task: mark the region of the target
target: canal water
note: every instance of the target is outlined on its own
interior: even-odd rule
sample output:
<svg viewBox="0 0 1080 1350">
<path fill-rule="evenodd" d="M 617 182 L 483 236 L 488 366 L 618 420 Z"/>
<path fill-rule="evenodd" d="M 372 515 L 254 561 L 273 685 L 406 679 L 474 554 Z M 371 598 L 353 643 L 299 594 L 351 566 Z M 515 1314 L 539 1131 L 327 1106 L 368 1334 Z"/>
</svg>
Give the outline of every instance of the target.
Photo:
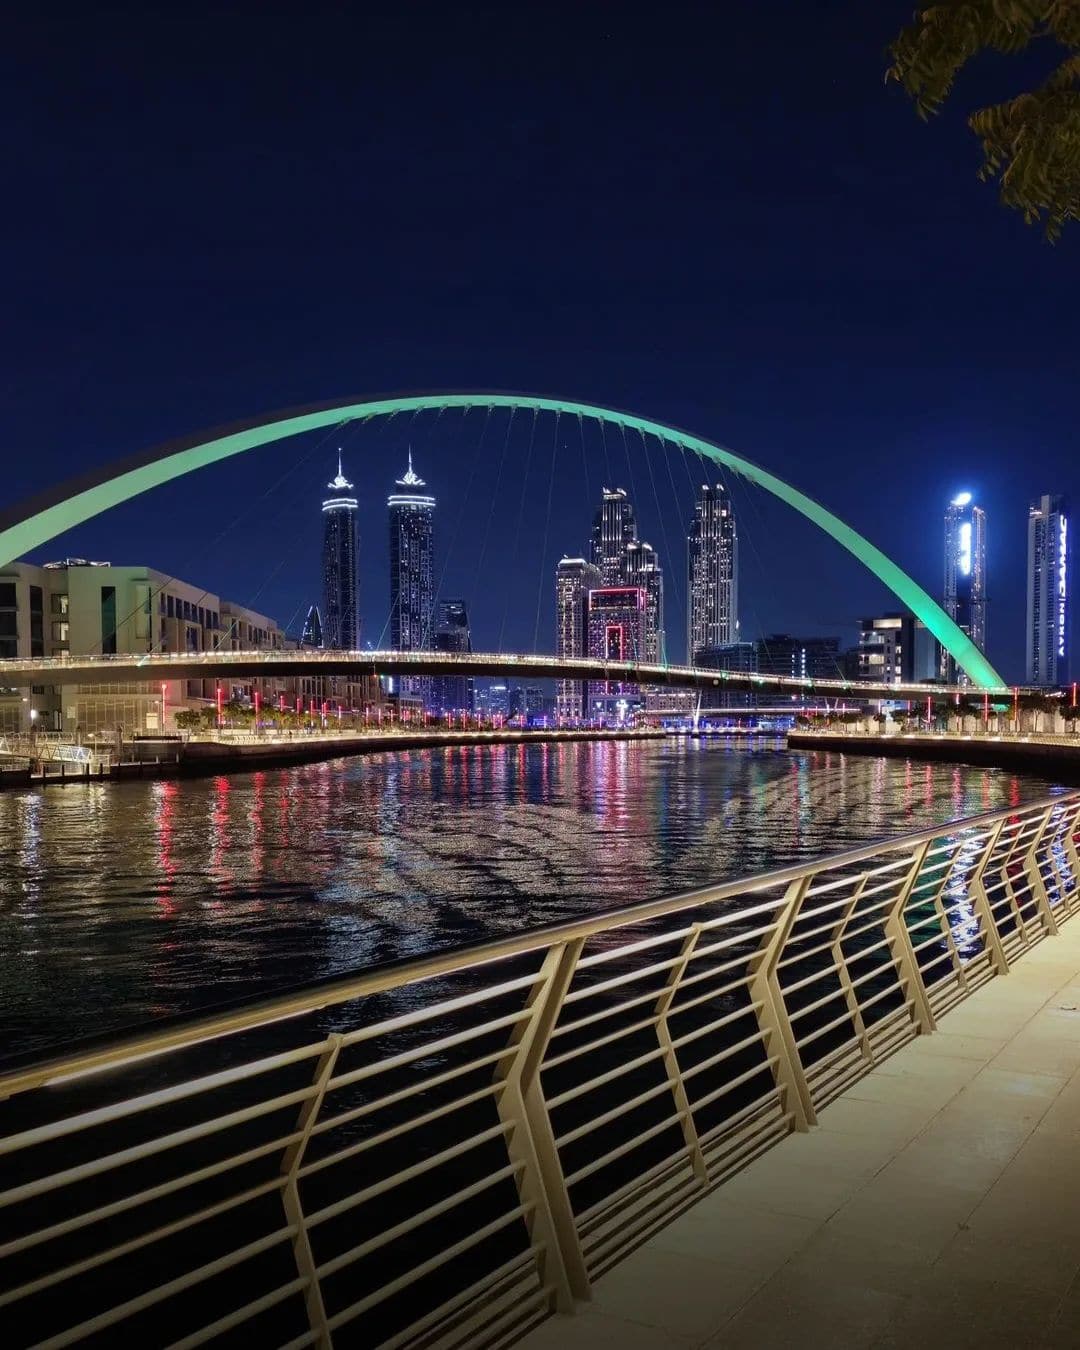
<svg viewBox="0 0 1080 1350">
<path fill-rule="evenodd" d="M 589 742 L 418 750 L 205 779 L 107 783 L 0 794 L 0 1057 L 342 972 L 772 868 L 959 817 L 1043 797 L 1052 785 L 1037 777 L 990 769 L 785 750 L 781 745 L 671 740 L 651 743 Z"/>
</svg>

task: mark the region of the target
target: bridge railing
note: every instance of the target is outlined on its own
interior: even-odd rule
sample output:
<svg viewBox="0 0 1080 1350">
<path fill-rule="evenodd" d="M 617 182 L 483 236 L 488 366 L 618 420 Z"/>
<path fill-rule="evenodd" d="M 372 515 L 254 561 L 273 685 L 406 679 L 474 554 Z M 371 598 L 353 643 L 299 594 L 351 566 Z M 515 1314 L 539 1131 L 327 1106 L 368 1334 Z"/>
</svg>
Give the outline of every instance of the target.
<svg viewBox="0 0 1080 1350">
<path fill-rule="evenodd" d="M 417 668 L 420 672 L 431 665 L 472 668 L 482 672 L 511 669 L 543 678 L 579 676 L 598 682 L 644 684 L 685 682 L 692 685 L 831 694 L 856 699 L 944 697 L 973 694 L 969 687 L 915 683 L 898 685 L 853 681 L 840 677 L 805 677 L 718 670 L 667 663 L 611 662 L 591 657 L 558 657 L 534 653 L 440 653 L 424 651 L 259 648 L 244 650 L 214 649 L 198 652 L 106 653 L 84 654 L 62 653 L 54 657 L 0 659 L 0 682 L 15 686 L 22 680 L 61 671 L 77 681 L 79 668 L 91 670 L 104 666 L 167 675 L 170 667 L 186 669 L 196 665 L 236 666 L 239 673 L 252 673 L 259 667 L 324 665 L 340 669 L 343 662 L 360 669 Z M 1003 687 L 989 692 L 996 696 L 1012 696 L 1012 690 Z"/>
<path fill-rule="evenodd" d="M 809 1129 L 834 1097 L 1045 938 L 1080 908 L 1080 792 L 878 843 L 792 868 L 341 978 L 44 1057 L 0 1076 L 0 1312 L 9 1345 L 150 1344 L 366 1345 L 501 1346 L 555 1310 L 570 1310 L 600 1274 L 673 1216 L 792 1131 Z"/>
</svg>

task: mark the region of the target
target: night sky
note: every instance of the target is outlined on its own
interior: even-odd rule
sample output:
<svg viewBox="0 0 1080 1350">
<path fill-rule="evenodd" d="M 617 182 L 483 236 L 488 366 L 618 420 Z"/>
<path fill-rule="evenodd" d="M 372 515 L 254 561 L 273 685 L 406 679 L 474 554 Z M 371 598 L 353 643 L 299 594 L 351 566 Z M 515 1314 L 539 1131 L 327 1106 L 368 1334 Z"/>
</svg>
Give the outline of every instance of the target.
<svg viewBox="0 0 1080 1350">
<path fill-rule="evenodd" d="M 912 0 L 760 4 L 201 4 L 26 6 L 4 29 L 4 349 L 0 385 L 5 503 L 150 444 L 255 413 L 329 398 L 435 388 L 532 390 L 624 407 L 720 440 L 821 498 L 940 596 L 942 512 L 950 495 L 969 488 L 989 510 L 989 654 L 1008 679 L 1022 678 L 1027 502 L 1045 490 L 1080 495 L 1077 419 L 1080 227 L 1051 247 L 975 179 L 979 149 L 962 122 L 966 108 L 1020 89 L 1040 65 L 992 58 L 961 79 L 953 106 L 927 126 L 884 75 L 886 45 L 912 10 Z M 410 442 L 438 504 L 443 592 L 471 600 L 475 646 L 551 647 L 554 561 L 583 548 L 604 462 L 568 425 L 544 428 L 522 493 L 520 425 L 498 480 L 502 426 L 476 415 L 272 446 L 146 495 L 50 545 L 39 557 L 77 555 L 148 564 L 292 622 L 318 593 L 319 503 L 340 443 L 361 500 L 364 640 L 378 641 L 387 613 L 385 498 Z M 853 635 L 858 615 L 890 608 L 888 595 L 854 560 L 761 494 L 738 487 L 744 636 L 779 630 Z M 661 476 L 655 497 L 641 457 L 634 486 L 644 530 L 667 564 L 669 656 L 683 657 L 684 542 L 691 478 Z"/>
</svg>

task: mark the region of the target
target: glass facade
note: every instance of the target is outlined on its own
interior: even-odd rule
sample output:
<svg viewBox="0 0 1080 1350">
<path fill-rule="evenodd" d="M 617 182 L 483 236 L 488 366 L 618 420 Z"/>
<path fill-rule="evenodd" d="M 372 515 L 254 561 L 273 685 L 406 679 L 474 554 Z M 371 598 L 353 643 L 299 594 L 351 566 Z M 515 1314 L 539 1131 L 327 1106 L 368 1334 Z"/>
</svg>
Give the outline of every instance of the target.
<svg viewBox="0 0 1080 1350">
<path fill-rule="evenodd" d="M 353 486 L 343 475 L 339 452 L 338 475 L 328 485 L 336 494 L 322 503 L 324 526 L 323 553 L 323 620 L 321 637 L 326 646 L 346 650 L 358 649 L 360 641 L 360 626 L 358 602 L 358 559 L 357 500 L 346 494 Z"/>
<path fill-rule="evenodd" d="M 963 492 L 953 499 L 946 511 L 944 538 L 944 608 L 948 614 L 981 651 L 985 652 L 987 636 L 986 567 L 986 512 L 974 504 L 971 493 Z M 969 679 L 943 648 L 941 660 L 941 675 L 948 683 L 969 683 Z"/>
<path fill-rule="evenodd" d="M 583 558 L 563 558 L 558 564 L 556 576 L 556 653 L 558 657 L 579 658 L 588 655 L 588 599 L 590 591 L 600 587 L 601 575 L 598 568 Z M 561 680 L 557 686 L 556 709 L 559 719 L 579 721 L 587 716 L 587 683 L 577 680 Z"/>
<path fill-rule="evenodd" d="M 1059 495 L 1046 494 L 1030 504 L 1028 521 L 1026 679 L 1028 684 L 1046 687 L 1062 686 L 1070 681 L 1071 605 L 1071 538 L 1068 507 L 1065 498 Z"/>
<path fill-rule="evenodd" d="M 730 497 L 721 485 L 702 485 L 688 537 L 687 589 L 688 601 L 687 658 L 689 665 L 697 664 L 699 653 L 706 649 L 732 645 L 738 639 L 738 544 L 734 513 Z"/>
<path fill-rule="evenodd" d="M 407 490 L 389 496 L 390 614 L 391 647 L 396 651 L 431 650 L 433 646 L 433 536 L 435 497 L 416 491 L 426 485 L 414 472 L 410 452 L 408 472 L 394 485 Z M 402 682 L 411 684 L 415 693 L 415 682 Z"/>
</svg>

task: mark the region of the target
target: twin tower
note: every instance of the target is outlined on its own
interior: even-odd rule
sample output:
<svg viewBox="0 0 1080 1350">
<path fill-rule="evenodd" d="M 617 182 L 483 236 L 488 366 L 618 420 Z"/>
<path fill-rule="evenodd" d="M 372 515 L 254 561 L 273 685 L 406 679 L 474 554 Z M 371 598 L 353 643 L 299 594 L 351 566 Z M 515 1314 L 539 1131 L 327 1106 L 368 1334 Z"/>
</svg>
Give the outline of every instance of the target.
<svg viewBox="0 0 1080 1350">
<path fill-rule="evenodd" d="M 436 498 L 422 491 L 426 483 L 414 473 L 410 449 L 407 472 L 394 485 L 400 490 L 388 496 L 390 576 L 390 646 L 396 650 L 423 650 L 431 646 L 433 601 L 433 529 Z M 328 485 L 333 494 L 323 502 L 323 592 L 321 621 L 317 635 L 310 615 L 305 635 L 305 642 L 350 651 L 360 647 L 357 499 L 350 494 L 354 485 L 345 478 L 339 453 L 337 475 Z"/>
</svg>

